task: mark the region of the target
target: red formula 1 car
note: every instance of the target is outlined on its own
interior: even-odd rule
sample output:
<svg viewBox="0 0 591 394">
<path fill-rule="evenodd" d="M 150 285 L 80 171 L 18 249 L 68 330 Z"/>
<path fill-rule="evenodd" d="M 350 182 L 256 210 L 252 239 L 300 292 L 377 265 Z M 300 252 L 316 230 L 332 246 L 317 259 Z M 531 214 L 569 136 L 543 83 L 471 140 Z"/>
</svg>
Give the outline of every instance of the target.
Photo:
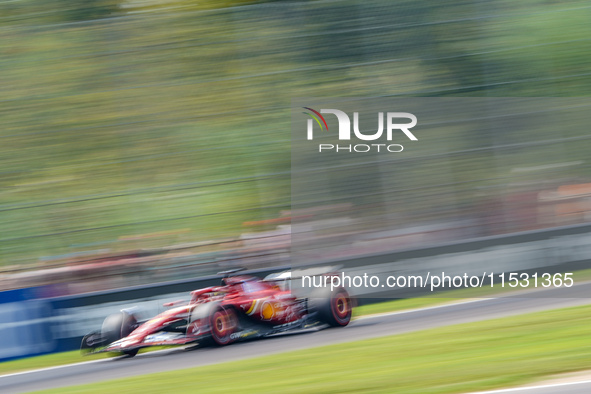
<svg viewBox="0 0 591 394">
<path fill-rule="evenodd" d="M 183 305 L 171 303 L 164 305 L 172 308 L 146 321 L 139 321 L 133 312 L 126 310 L 109 316 L 104 320 L 101 330 L 91 332 L 82 339 L 81 349 L 83 353 L 111 352 L 134 357 L 141 348 L 153 346 L 211 343 L 217 345 L 227 345 L 236 341 L 269 336 L 290 331 L 303 330 L 325 326 L 345 326 L 350 322 L 352 313 L 352 301 L 346 289 L 340 287 L 332 289 L 330 287 L 314 289 L 307 297 L 296 297 L 291 289 L 292 273 L 288 271 L 270 275 L 262 280 L 256 277 L 244 275 L 236 275 L 237 270 L 225 272 L 221 286 L 208 287 L 191 292 L 191 300 Z M 334 273 L 325 273 L 321 275 L 337 275 Z"/>
</svg>

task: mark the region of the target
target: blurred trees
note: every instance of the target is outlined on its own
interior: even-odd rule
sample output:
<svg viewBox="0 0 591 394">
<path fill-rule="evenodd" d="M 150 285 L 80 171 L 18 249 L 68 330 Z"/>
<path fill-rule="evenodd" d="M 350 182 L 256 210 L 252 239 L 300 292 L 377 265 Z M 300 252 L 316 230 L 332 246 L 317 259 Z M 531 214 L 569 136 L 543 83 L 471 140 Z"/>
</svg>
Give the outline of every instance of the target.
<svg viewBox="0 0 591 394">
<path fill-rule="evenodd" d="M 86 0 L 82 1 L 74 0 L 54 0 L 56 1 L 50 2 L 51 6 L 59 10 L 65 21 L 82 21 L 98 19 L 114 16 L 118 14 L 122 0 Z"/>
<path fill-rule="evenodd" d="M 0 257 L 5 262 L 71 251 L 71 245 L 111 240 L 133 233 L 192 228 L 191 238 L 200 240 L 240 233 L 242 222 L 270 218 L 290 205 L 290 103 L 294 97 L 427 96 L 581 96 L 591 91 L 591 47 L 588 3 L 576 0 L 549 4 L 543 0 L 474 2 L 421 0 L 311 1 L 307 2 L 193 1 L 143 2 L 104 0 L 46 2 L 37 0 L 0 3 L 0 84 L 2 91 L 0 142 L 0 209 L 4 215 L 0 230 Z M 548 159 L 548 152 L 518 156 L 515 149 L 494 157 L 494 153 L 457 155 L 437 165 L 435 158 L 429 166 L 449 169 L 449 183 L 496 177 L 494 164 L 515 163 L 520 157 L 525 165 L 538 165 Z M 445 140 L 447 150 L 454 151 L 520 141 L 508 128 L 481 130 L 455 129 L 464 137 Z M 407 165 L 421 176 L 393 180 L 409 189 L 440 174 L 424 166 Z M 583 143 L 564 143 L 563 156 L 582 161 L 588 151 Z M 340 186 L 368 181 L 360 172 L 350 171 Z M 560 136 L 578 138 L 579 131 L 567 129 Z M 586 166 L 573 172 L 589 176 Z M 369 195 L 363 202 L 373 202 L 379 197 Z"/>
</svg>

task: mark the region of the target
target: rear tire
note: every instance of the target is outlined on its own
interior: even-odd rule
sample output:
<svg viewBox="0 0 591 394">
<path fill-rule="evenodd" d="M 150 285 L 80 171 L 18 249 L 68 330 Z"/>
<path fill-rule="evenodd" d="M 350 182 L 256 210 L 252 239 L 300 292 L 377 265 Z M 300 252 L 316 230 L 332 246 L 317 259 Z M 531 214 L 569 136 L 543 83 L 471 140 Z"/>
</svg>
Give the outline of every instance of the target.
<svg viewBox="0 0 591 394">
<path fill-rule="evenodd" d="M 318 312 L 318 320 L 333 327 L 343 327 L 348 325 L 352 316 L 352 300 L 345 288 L 336 288 L 331 293 L 329 289 L 320 293 L 316 293 L 309 298 L 308 303 L 310 312 Z"/>
<path fill-rule="evenodd" d="M 219 346 L 224 346 L 233 343 L 235 339 L 231 336 L 237 331 L 238 323 L 238 318 L 236 312 L 231 308 L 219 307 L 214 309 L 214 310 L 210 317 L 211 337 L 213 343 Z"/>
</svg>

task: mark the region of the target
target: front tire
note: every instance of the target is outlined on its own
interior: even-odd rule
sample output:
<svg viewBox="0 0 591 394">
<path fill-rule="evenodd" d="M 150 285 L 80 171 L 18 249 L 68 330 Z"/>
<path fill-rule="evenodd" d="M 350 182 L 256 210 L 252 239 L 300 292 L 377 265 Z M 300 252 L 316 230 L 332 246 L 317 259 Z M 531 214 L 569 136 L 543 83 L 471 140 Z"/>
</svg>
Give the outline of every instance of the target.
<svg viewBox="0 0 591 394">
<path fill-rule="evenodd" d="M 101 330 L 101 336 L 104 342 L 102 342 L 106 345 L 128 336 L 137 326 L 137 319 L 131 314 L 124 312 L 120 312 L 109 316 L 104 320 Z M 121 354 L 129 357 L 133 357 L 138 353 L 139 349 L 123 350 Z"/>
<path fill-rule="evenodd" d="M 136 349 L 122 351 L 122 354 L 126 357 L 131 358 L 137 355 L 139 351 L 139 348 L 134 348 Z"/>
</svg>

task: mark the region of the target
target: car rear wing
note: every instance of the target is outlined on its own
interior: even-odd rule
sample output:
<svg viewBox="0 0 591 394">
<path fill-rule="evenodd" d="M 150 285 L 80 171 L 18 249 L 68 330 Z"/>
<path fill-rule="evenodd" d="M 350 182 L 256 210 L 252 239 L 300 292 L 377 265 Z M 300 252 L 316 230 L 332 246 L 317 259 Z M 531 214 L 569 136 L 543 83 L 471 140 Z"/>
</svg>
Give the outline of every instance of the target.
<svg viewBox="0 0 591 394">
<path fill-rule="evenodd" d="M 296 279 L 300 278 L 304 276 L 314 276 L 334 274 L 338 273 L 342 267 L 341 265 L 335 265 L 333 266 L 327 266 L 315 267 L 303 269 L 299 269 L 279 272 L 280 273 L 273 273 L 266 276 L 262 281 L 271 281 L 275 282 L 285 280 Z"/>
</svg>

